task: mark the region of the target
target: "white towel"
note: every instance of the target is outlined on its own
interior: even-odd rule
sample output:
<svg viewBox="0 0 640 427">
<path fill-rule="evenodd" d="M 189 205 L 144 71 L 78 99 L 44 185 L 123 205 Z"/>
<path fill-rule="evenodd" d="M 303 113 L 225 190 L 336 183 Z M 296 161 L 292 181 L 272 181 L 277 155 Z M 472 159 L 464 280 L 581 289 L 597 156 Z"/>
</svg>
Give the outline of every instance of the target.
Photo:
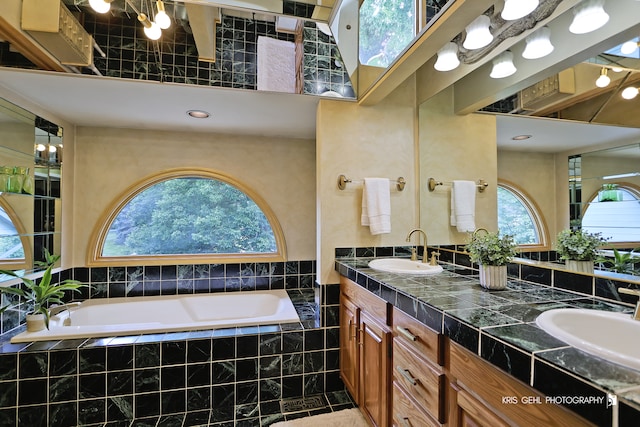
<svg viewBox="0 0 640 427">
<path fill-rule="evenodd" d="M 472 232 L 476 229 L 475 222 L 475 209 L 476 183 L 472 181 L 453 181 L 451 192 L 451 213 L 450 220 L 451 226 L 456 226 L 458 232 Z"/>
<path fill-rule="evenodd" d="M 257 47 L 257 90 L 295 93 L 296 78 L 295 77 L 295 44 L 292 42 L 285 41 L 259 35 Z"/>
<path fill-rule="evenodd" d="M 382 234 L 391 232 L 391 212 L 389 179 L 385 178 L 365 178 L 363 188 L 362 207 L 361 224 L 364 226 L 369 226 L 372 235 Z"/>
</svg>

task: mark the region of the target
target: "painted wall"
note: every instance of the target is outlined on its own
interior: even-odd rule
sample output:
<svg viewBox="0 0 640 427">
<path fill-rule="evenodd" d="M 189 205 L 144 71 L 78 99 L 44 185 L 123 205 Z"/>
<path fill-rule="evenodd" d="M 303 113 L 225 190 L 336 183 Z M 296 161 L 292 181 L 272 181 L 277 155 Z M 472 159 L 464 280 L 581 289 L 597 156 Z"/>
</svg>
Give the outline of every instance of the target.
<svg viewBox="0 0 640 427">
<path fill-rule="evenodd" d="M 336 247 L 402 246 L 409 231 L 417 225 L 417 185 L 415 163 L 416 136 L 415 123 L 415 83 L 413 79 L 409 79 L 392 94 L 376 106 L 362 107 L 353 102 L 334 100 L 321 100 L 317 112 L 316 152 L 317 190 L 318 275 L 321 283 L 337 283 L 340 277 L 334 270 L 334 251 Z M 337 181 L 339 174 L 345 174 L 348 178 L 359 181 L 366 177 L 385 177 L 394 180 L 401 176 L 408 182 L 403 192 L 399 192 L 391 185 L 391 234 L 372 235 L 367 227 L 361 226 L 362 182 L 349 183 L 344 191 L 337 188 Z"/>
<path fill-rule="evenodd" d="M 556 156 L 552 154 L 514 151 L 498 151 L 498 178 L 507 181 L 522 190 L 529 199 L 535 204 L 543 218 L 544 223 L 548 233 L 549 242 L 552 242 L 559 231 L 556 219 L 557 200 L 556 193 Z M 566 177 L 563 181 L 566 185 Z"/>
<path fill-rule="evenodd" d="M 497 230 L 497 162 L 496 119 L 493 115 L 473 114 L 459 117 L 453 113 L 453 89 L 449 88 L 423 103 L 419 107 L 419 152 L 421 196 L 420 224 L 427 233 L 429 244 L 461 244 L 468 241 L 468 235 L 457 231 L 455 227 L 450 226 L 450 185 L 439 186 L 431 193 L 428 189 L 428 180 L 431 176 L 438 181 L 449 182 L 456 180 L 484 180 L 489 184 L 485 191 L 476 193 L 476 226 L 493 230 Z"/>
<path fill-rule="evenodd" d="M 301 140 L 199 133 L 179 133 L 110 128 L 92 128 L 85 127 L 77 129 L 74 163 L 75 178 L 73 182 L 73 225 L 65 230 L 73 230 L 73 265 L 80 266 L 85 265 L 90 237 L 102 215 L 118 201 L 126 189 L 146 178 L 168 169 L 190 167 L 206 168 L 232 176 L 262 197 L 274 212 L 284 232 L 289 260 L 306 260 L 315 258 L 315 148 L 313 140 Z"/>
</svg>

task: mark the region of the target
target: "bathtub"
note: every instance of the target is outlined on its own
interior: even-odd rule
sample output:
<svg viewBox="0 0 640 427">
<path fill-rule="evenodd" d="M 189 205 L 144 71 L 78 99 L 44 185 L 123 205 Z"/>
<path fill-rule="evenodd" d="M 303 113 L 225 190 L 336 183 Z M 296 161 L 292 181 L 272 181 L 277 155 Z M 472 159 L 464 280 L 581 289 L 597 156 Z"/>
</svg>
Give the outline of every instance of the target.
<svg viewBox="0 0 640 427">
<path fill-rule="evenodd" d="M 133 335 L 155 333 L 215 329 L 239 326 L 260 325 L 299 322 L 299 318 L 286 290 L 273 290 L 269 291 L 257 291 L 140 297 L 107 298 L 88 300 L 51 317 L 49 328 L 38 332 L 22 332 L 11 339 L 12 343 L 52 340 Z"/>
</svg>

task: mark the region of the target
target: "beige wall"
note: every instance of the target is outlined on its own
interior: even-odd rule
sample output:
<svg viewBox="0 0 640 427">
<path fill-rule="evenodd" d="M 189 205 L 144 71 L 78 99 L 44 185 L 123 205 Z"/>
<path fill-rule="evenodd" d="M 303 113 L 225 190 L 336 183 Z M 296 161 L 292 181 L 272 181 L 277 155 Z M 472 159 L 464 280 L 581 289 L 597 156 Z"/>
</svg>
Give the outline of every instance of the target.
<svg viewBox="0 0 640 427">
<path fill-rule="evenodd" d="M 77 128 L 75 150 L 73 191 L 74 195 L 72 228 L 66 228 L 64 232 L 73 231 L 73 265 L 85 265 L 90 238 L 101 217 L 123 194 L 126 189 L 150 176 L 169 169 L 190 167 L 205 168 L 229 175 L 261 196 L 275 213 L 284 232 L 289 260 L 307 260 L 315 258 L 315 149 L 314 141 L 259 137 L 196 133 L 179 133 L 109 128 L 85 128 Z M 71 215 L 69 209 L 64 216 Z"/>
<path fill-rule="evenodd" d="M 529 200 L 533 202 L 538 209 L 547 230 L 548 243 L 552 243 L 559 230 L 558 227 L 563 227 L 563 224 L 557 225 L 556 220 L 557 199 L 556 190 L 556 156 L 552 154 L 512 151 L 498 151 L 498 178 L 509 182 L 525 193 Z M 567 189 L 567 179 L 565 178 L 564 183 Z"/>
<path fill-rule="evenodd" d="M 357 103 L 334 100 L 320 100 L 317 117 L 316 147 L 318 210 L 318 275 L 321 283 L 337 283 L 339 279 L 334 269 L 334 251 L 336 247 L 356 247 L 404 245 L 407 233 L 417 224 L 416 205 L 416 173 L 414 164 L 416 136 L 415 131 L 415 84 L 413 79 L 409 79 L 402 86 L 375 107 L 361 107 Z M 399 193 L 394 187 L 391 192 L 391 233 L 373 236 L 368 228 L 360 225 L 362 190 L 362 183 L 348 184 L 346 189 L 342 191 L 337 188 L 337 179 L 341 173 L 354 180 L 361 180 L 366 177 L 384 177 L 392 179 L 402 176 L 408 181 L 405 190 Z"/>
<path fill-rule="evenodd" d="M 438 181 L 449 182 L 456 180 L 484 180 L 489 184 L 485 191 L 476 193 L 476 226 L 493 230 L 497 230 L 497 164 L 496 123 L 495 116 L 479 114 L 458 116 L 453 113 L 453 91 L 450 87 L 419 106 L 419 123 L 421 202 L 420 223 L 428 235 L 429 244 L 460 244 L 468 241 L 468 235 L 457 231 L 455 227 L 450 226 L 450 185 L 436 187 L 435 191 L 428 192 L 428 180 L 431 176 Z"/>
</svg>

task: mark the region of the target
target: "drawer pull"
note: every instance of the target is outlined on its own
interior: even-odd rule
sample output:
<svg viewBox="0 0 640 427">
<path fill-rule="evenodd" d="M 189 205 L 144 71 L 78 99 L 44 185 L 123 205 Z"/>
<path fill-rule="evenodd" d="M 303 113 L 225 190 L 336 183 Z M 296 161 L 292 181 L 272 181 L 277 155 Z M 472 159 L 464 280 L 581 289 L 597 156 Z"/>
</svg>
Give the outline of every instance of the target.
<svg viewBox="0 0 640 427">
<path fill-rule="evenodd" d="M 401 366 L 397 366 L 397 371 L 414 386 L 417 385 L 417 381 L 412 376 L 409 370 L 407 369 L 402 368 Z"/>
<path fill-rule="evenodd" d="M 407 338 L 412 341 L 416 341 L 418 337 L 410 333 L 408 329 L 398 326 L 396 328 L 398 332 L 402 334 Z"/>
<path fill-rule="evenodd" d="M 411 427 L 411 422 L 410 424 L 409 418 L 405 417 L 400 420 L 403 427 Z"/>
</svg>

